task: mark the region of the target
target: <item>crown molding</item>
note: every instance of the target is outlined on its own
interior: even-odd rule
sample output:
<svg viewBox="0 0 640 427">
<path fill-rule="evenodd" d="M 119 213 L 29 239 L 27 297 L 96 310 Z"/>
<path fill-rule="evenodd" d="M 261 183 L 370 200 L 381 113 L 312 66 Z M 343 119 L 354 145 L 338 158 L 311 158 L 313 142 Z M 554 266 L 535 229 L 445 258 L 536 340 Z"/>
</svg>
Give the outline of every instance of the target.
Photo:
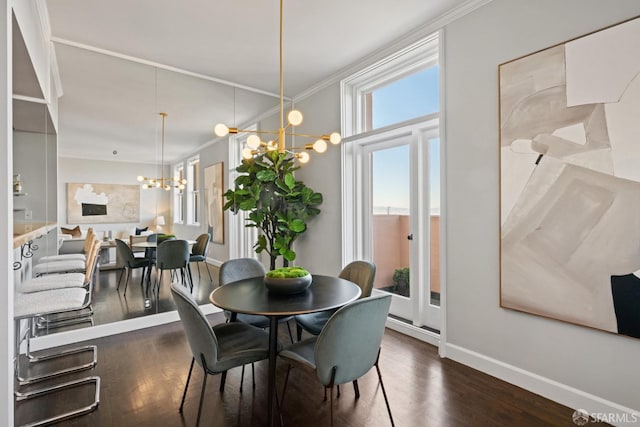
<svg viewBox="0 0 640 427">
<path fill-rule="evenodd" d="M 292 97 L 293 102 L 299 102 L 338 82 L 346 77 L 359 72 L 364 68 L 372 66 L 373 64 L 422 39 L 441 29 L 450 23 L 455 21 L 487 4 L 491 3 L 494 0 L 468 0 L 468 1 L 452 9 L 416 28 L 397 39 L 369 54 L 361 58 L 350 65 L 338 71 L 327 78 Z"/>
<path fill-rule="evenodd" d="M 55 43 L 69 46 L 125 60 L 185 75 L 205 80 L 240 89 L 255 93 L 277 98 L 281 95 L 249 86 L 210 76 L 198 73 L 172 66 L 155 62 L 109 50 L 77 42 L 70 40 L 52 36 L 51 41 Z M 288 100 L 288 98 L 283 99 Z"/>
</svg>

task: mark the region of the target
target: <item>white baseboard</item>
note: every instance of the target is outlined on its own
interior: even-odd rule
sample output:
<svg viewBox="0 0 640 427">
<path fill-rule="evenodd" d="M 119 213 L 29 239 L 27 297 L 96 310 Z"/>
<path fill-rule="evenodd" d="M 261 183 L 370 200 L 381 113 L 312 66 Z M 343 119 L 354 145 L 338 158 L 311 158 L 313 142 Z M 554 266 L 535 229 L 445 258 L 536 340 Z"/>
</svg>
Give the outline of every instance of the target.
<svg viewBox="0 0 640 427">
<path fill-rule="evenodd" d="M 207 265 L 208 264 L 209 264 L 219 268 L 222 264 L 224 262 L 216 259 L 209 258 L 206 258 Z"/>
<path fill-rule="evenodd" d="M 421 341 L 426 342 L 437 347 L 440 345 L 440 336 L 433 332 L 420 328 L 399 320 L 392 318 L 387 318 L 386 327 L 412 337 Z"/>
<path fill-rule="evenodd" d="M 113 335 L 179 321 L 178 312 L 174 311 L 145 316 L 133 319 L 125 320 L 103 325 L 99 325 L 68 331 L 54 333 L 50 335 L 35 338 L 31 340 L 31 350 L 36 351 L 56 347 Z M 199 306 L 205 315 L 221 312 L 222 310 L 210 304 Z M 24 347 L 20 350 L 24 352 Z"/>
<path fill-rule="evenodd" d="M 571 408 L 584 410 L 595 418 L 605 419 L 609 424 L 623 426 L 640 425 L 640 411 L 626 407 L 536 374 L 469 350 L 459 346 L 446 343 L 446 357 L 495 377 Z"/>
</svg>

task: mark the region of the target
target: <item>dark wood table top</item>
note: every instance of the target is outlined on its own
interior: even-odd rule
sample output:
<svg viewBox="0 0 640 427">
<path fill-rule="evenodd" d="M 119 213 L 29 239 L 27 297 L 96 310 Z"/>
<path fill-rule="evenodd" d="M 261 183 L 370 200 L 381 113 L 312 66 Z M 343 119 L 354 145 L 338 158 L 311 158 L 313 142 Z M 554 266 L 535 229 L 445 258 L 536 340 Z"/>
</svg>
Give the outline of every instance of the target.
<svg viewBox="0 0 640 427">
<path fill-rule="evenodd" d="M 312 275 L 312 283 L 308 289 L 302 293 L 290 295 L 275 295 L 269 292 L 264 285 L 262 276 L 238 281 L 216 288 L 210 295 L 210 300 L 212 304 L 223 309 L 239 313 L 272 316 L 279 316 L 311 313 L 340 307 L 357 299 L 361 293 L 361 289 L 354 283 L 340 278 L 320 275 Z"/>
</svg>

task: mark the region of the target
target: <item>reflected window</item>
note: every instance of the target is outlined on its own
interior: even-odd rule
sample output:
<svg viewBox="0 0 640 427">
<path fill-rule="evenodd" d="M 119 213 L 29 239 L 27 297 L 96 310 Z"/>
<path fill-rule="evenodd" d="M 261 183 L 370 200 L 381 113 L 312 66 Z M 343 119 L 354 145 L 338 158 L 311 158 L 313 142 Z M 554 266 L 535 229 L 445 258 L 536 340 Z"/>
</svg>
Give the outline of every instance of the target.
<svg viewBox="0 0 640 427">
<path fill-rule="evenodd" d="M 174 223 L 179 224 L 184 224 L 184 189 L 174 188 L 174 197 L 173 201 L 174 213 Z M 173 177 L 178 177 L 181 181 L 184 177 L 184 165 L 180 164 L 174 168 Z"/>
<path fill-rule="evenodd" d="M 187 224 L 192 225 L 199 225 L 200 217 L 200 205 L 199 201 L 200 197 L 200 163 L 199 156 L 197 156 L 188 160 L 187 175 Z"/>
</svg>

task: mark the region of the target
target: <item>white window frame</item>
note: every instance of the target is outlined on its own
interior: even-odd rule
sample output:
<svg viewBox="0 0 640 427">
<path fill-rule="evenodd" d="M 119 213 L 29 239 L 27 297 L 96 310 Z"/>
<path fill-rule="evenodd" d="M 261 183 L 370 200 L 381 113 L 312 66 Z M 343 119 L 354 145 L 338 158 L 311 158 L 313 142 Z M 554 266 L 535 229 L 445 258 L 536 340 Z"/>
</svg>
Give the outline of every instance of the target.
<svg viewBox="0 0 640 427">
<path fill-rule="evenodd" d="M 200 175 L 200 160 L 199 156 L 195 156 L 187 160 L 187 185 L 186 224 L 189 225 L 200 226 L 199 222 L 201 210 L 200 205 L 200 188 L 194 188 L 196 179 L 201 187 L 202 185 L 201 181 L 194 171 L 197 164 L 197 175 Z"/>
<path fill-rule="evenodd" d="M 249 228 L 245 227 L 246 221 L 248 215 L 245 211 L 241 211 L 236 214 L 228 213 L 229 232 L 231 237 L 229 240 L 229 255 L 230 259 L 241 258 L 252 258 L 259 259 L 253 248 L 258 236 L 257 228 Z M 242 150 L 247 137 L 251 133 L 244 133 L 229 136 L 229 177 L 227 181 L 229 188 L 233 188 L 235 179 L 239 175 L 236 171 L 237 166 L 241 164 L 242 160 Z M 253 131 L 257 130 L 257 124 L 242 127 L 249 131 Z"/>
<path fill-rule="evenodd" d="M 184 224 L 185 217 L 184 212 L 184 189 L 179 189 L 176 187 L 174 187 L 173 204 L 173 224 Z M 173 172 L 173 177 L 179 177 L 184 178 L 184 164 L 180 163 L 174 167 Z"/>
<path fill-rule="evenodd" d="M 343 265 L 366 256 L 364 246 L 362 217 L 366 208 L 364 190 L 361 184 L 364 168 L 362 152 L 364 143 L 371 138 L 375 139 L 388 132 L 401 133 L 410 129 L 418 135 L 433 126 L 434 121 L 438 129 L 441 145 L 440 156 L 441 192 L 440 255 L 441 288 L 440 315 L 440 336 L 392 319 L 387 322 L 388 326 L 419 339 L 438 345 L 446 341 L 446 269 L 446 215 L 445 172 L 446 156 L 444 128 L 438 123 L 445 123 L 443 113 L 444 109 L 444 35 L 442 31 L 438 31 L 373 64 L 341 81 L 341 126 L 344 137 L 341 152 L 342 190 L 342 259 Z M 367 94 L 378 88 L 438 63 L 439 69 L 439 83 L 440 111 L 435 113 L 365 132 L 366 126 L 365 106 Z"/>
<path fill-rule="evenodd" d="M 442 62 L 438 60 L 442 36 L 439 31 L 421 40 L 412 44 L 341 81 L 342 114 L 341 121 L 343 135 L 345 139 L 365 132 L 366 126 L 365 104 L 367 95 L 376 89 L 398 80 L 404 77 L 425 69 Z M 396 127 L 396 124 L 387 127 Z M 440 72 L 442 78 L 442 66 Z"/>
</svg>

